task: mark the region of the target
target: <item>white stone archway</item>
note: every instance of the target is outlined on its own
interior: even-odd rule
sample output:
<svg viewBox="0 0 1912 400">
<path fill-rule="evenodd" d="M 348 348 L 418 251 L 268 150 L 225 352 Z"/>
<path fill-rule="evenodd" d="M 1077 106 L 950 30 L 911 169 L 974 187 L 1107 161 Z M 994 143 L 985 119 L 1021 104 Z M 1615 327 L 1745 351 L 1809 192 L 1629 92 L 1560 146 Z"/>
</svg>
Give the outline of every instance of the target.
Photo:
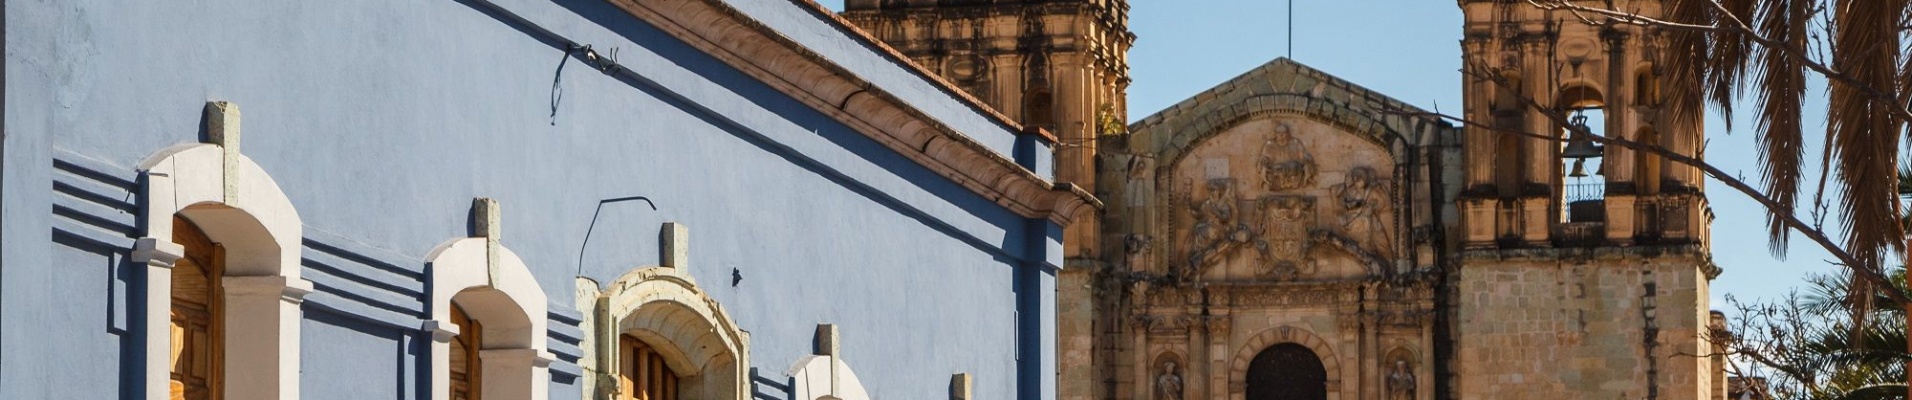
<svg viewBox="0 0 1912 400">
<path fill-rule="evenodd" d="M 146 399 L 161 400 L 169 398 L 171 277 L 173 263 L 183 256 L 184 249 L 171 241 L 175 214 L 191 221 L 225 249 L 226 272 L 220 281 L 225 290 L 224 329 L 235 334 L 224 335 L 223 351 L 244 356 L 225 358 L 224 397 L 239 399 L 298 399 L 301 308 L 302 299 L 313 290 L 311 282 L 301 279 L 302 222 L 292 204 L 269 175 L 253 161 L 239 152 L 239 114 L 236 104 L 212 101 L 204 109 L 210 143 L 183 144 L 161 150 L 139 164 L 144 184 L 140 189 L 143 231 L 134 248 L 133 261 L 146 264 L 144 335 L 146 346 L 143 381 Z"/>
<path fill-rule="evenodd" d="M 687 228 L 680 224 L 668 223 L 663 230 L 663 265 L 642 267 L 632 270 L 611 283 L 601 294 L 603 315 L 609 321 L 595 321 L 610 328 L 607 333 L 596 337 L 600 345 L 615 344 L 620 335 L 629 335 L 646 343 L 660 354 L 671 371 L 679 373 L 682 398 L 749 400 L 748 338 L 727 315 L 719 304 L 702 291 L 688 272 Z M 597 366 L 608 376 L 617 376 L 617 361 Z"/>
<path fill-rule="evenodd" d="M 440 245 L 428 255 L 428 267 L 431 319 L 425 322 L 424 330 L 432 334 L 430 357 L 432 400 L 450 399 L 450 340 L 460 333 L 451 316 L 451 308 L 455 303 L 474 319 L 484 321 L 480 357 L 483 363 L 480 392 L 483 398 L 543 400 L 548 397 L 549 374 L 548 365 L 556 358 L 546 351 L 547 325 L 547 298 L 524 262 L 514 253 L 499 244 L 498 208 L 495 201 L 479 198 L 474 205 L 474 218 L 479 218 L 480 236 L 454 239 Z"/>
</svg>

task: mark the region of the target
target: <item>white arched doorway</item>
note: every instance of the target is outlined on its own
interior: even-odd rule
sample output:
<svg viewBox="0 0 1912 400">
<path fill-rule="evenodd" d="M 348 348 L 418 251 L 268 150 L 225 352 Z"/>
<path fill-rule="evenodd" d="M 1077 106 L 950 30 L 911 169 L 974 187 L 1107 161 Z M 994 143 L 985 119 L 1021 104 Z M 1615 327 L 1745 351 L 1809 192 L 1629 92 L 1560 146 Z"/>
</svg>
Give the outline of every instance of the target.
<svg viewBox="0 0 1912 400">
<path fill-rule="evenodd" d="M 134 244 L 133 261 L 146 264 L 144 331 L 146 347 L 143 381 L 146 399 L 167 399 L 170 395 L 171 351 L 175 349 L 172 327 L 172 268 L 186 250 L 173 240 L 176 216 L 196 225 L 206 238 L 222 247 L 223 274 L 215 280 L 222 288 L 220 314 L 223 330 L 242 334 L 223 335 L 218 350 L 246 356 L 225 358 L 220 379 L 224 398 L 298 399 L 300 304 L 313 289 L 311 282 L 301 279 L 302 222 L 288 199 L 264 169 L 239 152 L 239 113 L 236 105 L 212 101 L 204 109 L 210 143 L 183 144 L 161 150 L 140 163 L 142 237 Z"/>
<path fill-rule="evenodd" d="M 479 370 L 465 372 L 477 375 L 475 391 L 486 399 L 518 399 L 541 400 L 548 398 L 548 364 L 556 358 L 546 351 L 546 297 L 528 268 L 518 256 L 498 243 L 496 203 L 487 198 L 476 201 L 474 215 L 486 220 L 479 225 L 491 228 L 479 237 L 454 239 L 439 246 L 428 255 L 428 266 L 431 318 L 423 328 L 433 335 L 430 355 L 432 400 L 449 400 L 451 396 L 453 341 L 475 339 L 476 354 L 463 354 L 478 359 Z M 469 320 L 478 321 L 476 332 L 463 332 L 453 314 L 460 311 Z"/>
</svg>

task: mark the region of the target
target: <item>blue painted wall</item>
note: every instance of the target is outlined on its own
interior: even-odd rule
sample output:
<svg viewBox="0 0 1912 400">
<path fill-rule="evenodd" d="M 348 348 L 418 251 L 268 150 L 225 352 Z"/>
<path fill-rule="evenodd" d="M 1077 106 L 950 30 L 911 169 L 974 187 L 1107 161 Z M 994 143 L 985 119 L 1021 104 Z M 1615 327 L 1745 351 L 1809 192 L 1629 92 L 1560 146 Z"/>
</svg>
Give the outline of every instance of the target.
<svg viewBox="0 0 1912 400">
<path fill-rule="evenodd" d="M 210 99 L 237 102 L 244 111 L 243 152 L 272 174 L 306 224 L 304 275 L 320 289 L 305 302 L 301 389 L 307 399 L 422 398 L 423 257 L 434 245 L 465 234 L 471 197 L 494 197 L 504 205 L 504 244 L 525 259 L 551 301 L 552 399 L 578 398 L 576 358 L 583 339 L 572 297 L 574 275 L 609 281 L 635 266 L 656 263 L 658 224 L 675 220 L 691 227 L 691 271 L 752 337 L 751 364 L 771 382 L 809 349 L 815 323 L 838 324 L 844 356 L 878 398 L 940 398 L 953 372 L 975 373 L 978 398 L 1053 398 L 1053 270 L 1060 262 L 1059 227 L 1015 215 L 600 0 L 401 0 L 140 2 L 72 0 L 55 3 L 6 1 L 4 192 L 0 191 L 0 399 L 111 398 L 136 394 L 136 382 L 127 378 L 141 351 L 134 321 L 144 277 L 126 255 L 138 231 L 137 162 L 164 147 L 197 141 L 201 106 Z M 1024 145 L 1022 163 L 1048 176 L 1048 152 L 1017 136 L 790 0 L 731 0 L 733 6 L 883 87 L 1007 157 Z M 636 77 L 607 76 L 571 60 L 559 71 L 564 52 L 545 32 L 616 53 Z M 598 199 L 648 195 L 660 210 L 625 204 L 606 207 L 579 264 L 580 246 Z M 553 117 L 553 78 L 562 94 Z"/>
</svg>

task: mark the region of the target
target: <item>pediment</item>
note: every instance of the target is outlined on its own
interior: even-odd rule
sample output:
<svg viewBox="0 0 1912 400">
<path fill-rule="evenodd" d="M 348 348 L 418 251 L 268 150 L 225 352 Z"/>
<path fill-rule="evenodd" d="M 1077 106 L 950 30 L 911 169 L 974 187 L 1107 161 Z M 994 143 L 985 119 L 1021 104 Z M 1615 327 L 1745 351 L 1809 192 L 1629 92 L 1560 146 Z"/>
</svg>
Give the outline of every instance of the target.
<svg viewBox="0 0 1912 400">
<path fill-rule="evenodd" d="M 1277 59 L 1133 125 L 1128 149 L 1147 156 L 1125 168 L 1128 205 L 1157 204 L 1164 230 L 1150 236 L 1164 239 L 1165 263 L 1157 269 L 1185 281 L 1236 282 L 1358 279 L 1387 275 L 1399 259 L 1406 238 L 1397 214 L 1405 204 L 1403 165 L 1409 165 L 1405 149 L 1431 141 L 1449 125 L 1421 115 L 1420 110 L 1287 59 Z"/>
</svg>

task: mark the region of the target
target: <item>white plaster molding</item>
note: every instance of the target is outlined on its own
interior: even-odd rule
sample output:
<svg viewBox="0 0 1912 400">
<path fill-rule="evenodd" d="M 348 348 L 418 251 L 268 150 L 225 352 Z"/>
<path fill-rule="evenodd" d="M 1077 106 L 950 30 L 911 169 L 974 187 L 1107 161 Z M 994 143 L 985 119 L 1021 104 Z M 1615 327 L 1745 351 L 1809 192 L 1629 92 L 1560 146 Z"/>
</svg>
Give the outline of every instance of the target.
<svg viewBox="0 0 1912 400">
<path fill-rule="evenodd" d="M 173 243 L 168 239 L 163 239 L 151 237 L 145 237 L 137 240 L 131 255 L 131 261 L 140 263 L 155 267 L 171 269 L 177 260 L 184 257 L 184 249 L 181 245 Z"/>
<path fill-rule="evenodd" d="M 429 333 L 434 342 L 443 343 L 448 343 L 461 332 L 457 325 L 441 321 L 433 320 L 427 320 L 422 323 L 420 330 Z"/>
<path fill-rule="evenodd" d="M 816 399 L 830 397 L 843 400 L 869 400 L 870 396 L 854 372 L 839 356 L 809 355 L 801 358 L 786 374 L 794 379 L 795 385 L 792 390 L 793 399 Z"/>
<path fill-rule="evenodd" d="M 298 385 L 300 309 L 298 300 L 311 291 L 311 284 L 299 278 L 303 225 L 294 207 L 273 179 L 258 165 L 238 151 L 238 114 L 236 105 L 216 101 L 205 107 L 212 135 L 220 144 L 193 143 L 167 147 L 139 163 L 146 182 L 141 191 L 145 232 L 135 244 L 134 258 L 149 265 L 146 287 L 148 307 L 145 311 L 146 371 L 144 378 L 145 399 L 160 400 L 169 398 L 171 263 L 183 255 L 183 248 L 171 242 L 174 215 L 180 215 L 196 223 L 211 240 L 225 247 L 226 274 L 221 285 L 238 289 L 227 297 L 225 330 L 241 334 L 228 334 L 223 345 L 228 353 L 249 356 L 225 358 L 225 398 L 298 399 Z M 271 293 L 262 302 L 253 293 Z"/>
<path fill-rule="evenodd" d="M 450 338 L 460 333 L 450 319 L 454 299 L 473 318 L 484 322 L 483 351 L 479 352 L 483 363 L 481 394 L 486 398 L 543 400 L 548 397 L 549 373 L 547 366 L 553 358 L 546 350 L 547 298 L 524 262 L 507 248 L 486 237 L 469 237 L 450 240 L 434 249 L 428 256 L 430 283 L 430 319 L 420 328 L 432 334 L 430 358 L 432 400 L 449 400 L 450 357 Z"/>
</svg>

